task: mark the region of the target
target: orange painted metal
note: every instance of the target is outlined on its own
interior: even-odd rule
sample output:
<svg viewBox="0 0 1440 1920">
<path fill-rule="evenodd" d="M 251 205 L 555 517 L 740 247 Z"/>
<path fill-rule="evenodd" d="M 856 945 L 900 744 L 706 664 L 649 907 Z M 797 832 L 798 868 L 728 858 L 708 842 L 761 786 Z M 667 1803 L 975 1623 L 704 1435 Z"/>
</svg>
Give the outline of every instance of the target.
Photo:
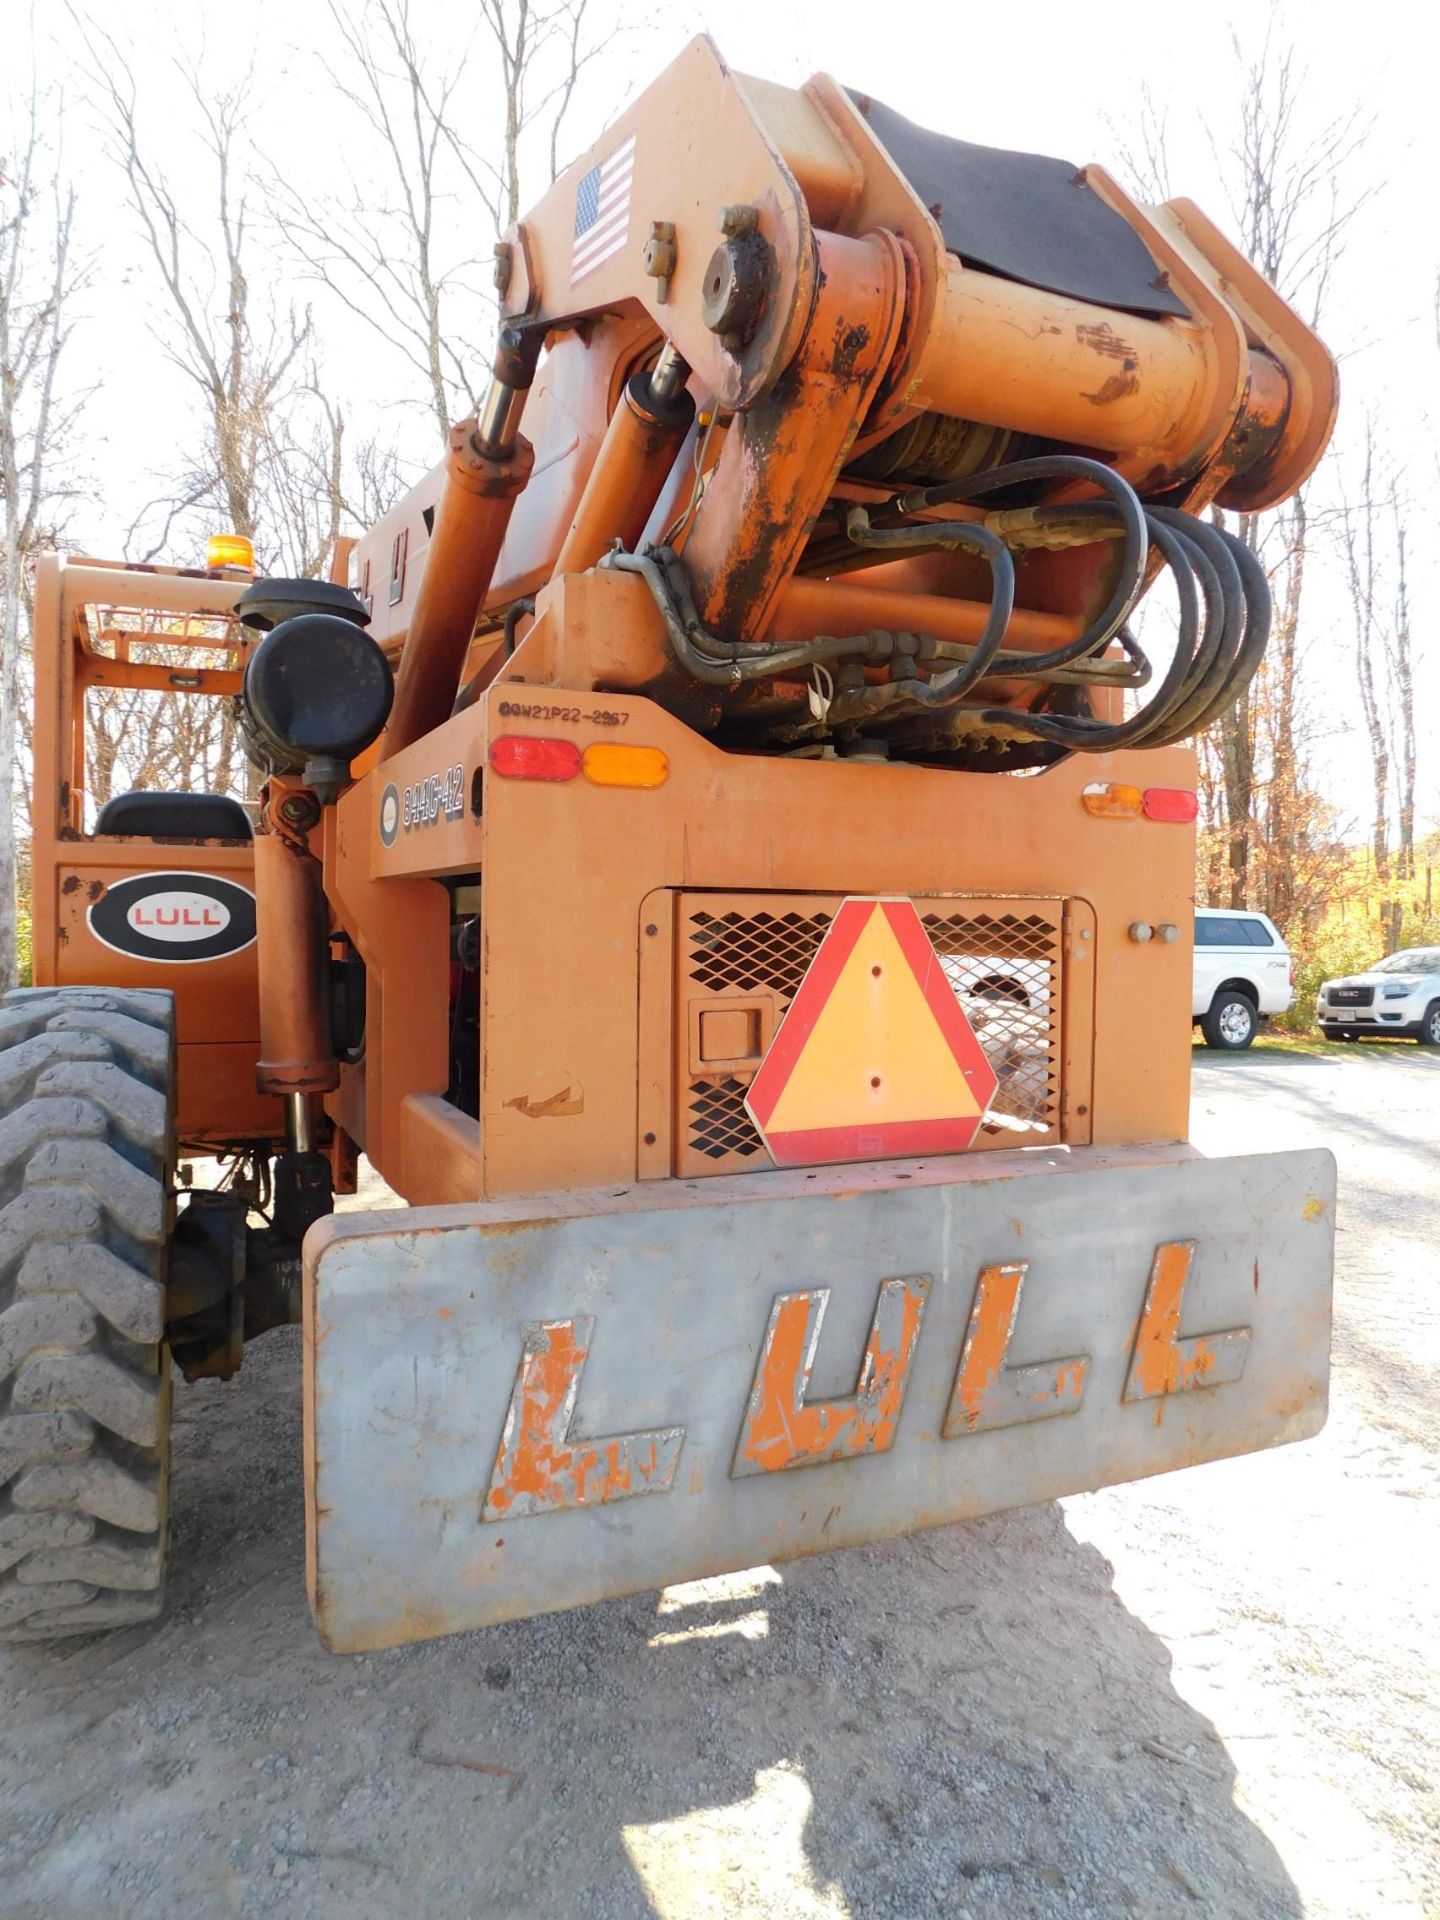
<svg viewBox="0 0 1440 1920">
<path fill-rule="evenodd" d="M 763 629 L 782 583 L 794 568 L 815 518 L 828 497 L 886 368 L 901 326 L 905 269 L 897 242 L 882 233 L 856 240 L 818 232 L 812 236 L 819 279 L 814 313 L 801 348 L 780 382 L 735 418 L 696 513 L 684 550 L 700 616 L 727 639 Z"/>
<path fill-rule="evenodd" d="M 329 1005 L 326 980 L 328 919 L 322 865 L 303 830 L 286 824 L 282 808 L 297 801 L 318 815 L 318 803 L 299 782 L 275 778 L 267 789 L 255 851 L 260 1010 L 260 1055 L 255 1080 L 261 1092 L 279 1096 L 330 1091 L 339 1085 L 339 1069 L 329 1033 Z"/>
<path fill-rule="evenodd" d="M 794 357 L 809 330 L 818 274 L 807 201 L 744 87 L 707 38 L 696 38 L 648 91 L 613 120 L 597 143 L 565 170 L 510 237 L 516 265 L 504 298 L 504 312 L 513 318 L 535 313 L 560 319 L 637 307 L 646 311 L 653 329 L 668 336 L 696 374 L 697 384 L 727 408 L 748 407 Z M 702 319 L 704 276 L 716 244 L 716 217 L 727 202 L 757 208 L 759 234 L 775 260 L 774 286 L 755 333 L 737 357 Z M 627 244 L 577 282 L 572 279 L 578 184 L 631 136 L 636 135 Z M 643 240 L 653 219 L 673 225 L 676 262 L 663 298 L 658 281 L 642 272 Z"/>
<path fill-rule="evenodd" d="M 1178 252 L 1188 252 L 1203 272 L 1222 287 L 1225 300 L 1239 317 L 1250 343 L 1251 394 L 1247 403 L 1258 419 L 1277 430 L 1217 495 L 1221 505 L 1240 511 L 1258 513 L 1289 498 L 1311 474 L 1327 446 L 1337 417 L 1339 392 L 1335 359 L 1242 253 L 1191 200 L 1179 198 L 1154 211 L 1167 224 Z"/>
<path fill-rule="evenodd" d="M 789 641 L 837 628 L 805 628 L 794 578 L 812 520 L 836 489 L 859 498 L 837 463 L 923 413 L 1106 453 L 1136 484 L 1181 488 L 1188 506 L 1268 504 L 1290 492 L 1318 458 L 1334 422 L 1335 373 L 1325 348 L 1187 202 L 1141 208 L 1099 167 L 1085 169 L 1087 184 L 1138 232 L 1187 315 L 1140 317 L 1043 292 L 961 263 L 848 94 L 822 75 L 796 90 L 733 74 L 701 39 L 556 183 L 509 238 L 513 263 L 505 312 L 556 326 L 525 412 L 537 452 L 534 481 L 518 506 L 486 600 L 485 623 L 497 623 L 510 599 L 638 534 L 639 498 L 613 482 L 610 455 L 598 459 L 605 419 L 619 446 L 632 436 L 622 396 L 627 375 L 665 338 L 689 361 L 696 400 L 719 411 L 713 472 L 681 534 L 702 614 L 727 637 Z M 443 481 L 435 473 L 361 542 L 356 559 L 382 633 L 398 640 L 413 617 L 416 574 Z M 703 284 L 719 218 L 739 211 L 770 262 L 765 298 L 750 338 L 713 332 L 702 320 Z M 1023 649 L 1047 621 L 1084 622 L 1109 591 L 1103 554 L 1032 554 L 1022 572 L 1012 643 Z M 576 281 L 571 275 L 578 183 L 633 137 L 629 244 Z M 933 587 L 933 620 L 912 627 L 947 638 L 973 638 L 979 577 L 971 588 Z M 642 267 L 642 236 L 653 219 L 673 226 L 676 263 L 665 294 Z M 649 537 L 684 510 L 689 477 L 678 461 Z M 856 266 L 886 252 L 893 297 Z M 991 681 L 989 695 L 1028 706 L 1035 690 Z M 690 130 L 682 151 L 672 137 L 677 123 Z"/>
<path fill-rule="evenodd" d="M 1135 319 L 1033 290 L 956 263 L 946 252 L 938 223 L 899 172 L 850 96 L 824 75 L 796 91 L 730 74 L 708 42 L 700 40 L 564 175 L 512 236 L 526 264 L 506 295 L 507 311 L 568 315 L 637 301 L 677 345 L 724 406 L 749 406 L 794 354 L 808 298 L 806 244 L 823 230 L 856 236 L 884 229 L 902 241 L 910 261 L 905 338 L 886 378 L 884 406 L 894 420 L 918 406 L 1148 458 L 1177 473 L 1193 469 L 1222 440 L 1246 387 L 1246 346 L 1269 345 L 1228 303 L 1232 280 L 1222 259 L 1173 235 L 1172 211 L 1139 209 L 1099 167 L 1085 169 L 1090 185 L 1135 224 L 1190 309 L 1190 318 Z M 674 225 L 678 267 L 665 303 L 624 252 L 575 287 L 569 277 L 576 184 L 617 143 L 636 135 L 632 226 L 659 214 Z M 759 210 L 760 232 L 776 253 L 776 290 L 765 328 L 736 361 L 699 325 L 698 277 L 706 264 L 721 195 Z M 1329 432 L 1321 410 L 1308 409 L 1283 457 L 1289 492 Z M 1272 294 L 1274 319 L 1298 350 L 1312 337 Z M 713 154 L 725 154 L 723 189 L 704 178 Z M 670 136 L 677 119 L 691 131 L 683 151 Z M 1189 224 L 1189 203 L 1176 202 L 1173 215 Z M 1313 364 L 1323 386 L 1327 355 Z"/>
<path fill-rule="evenodd" d="M 826 895 L 863 890 L 1060 898 L 1130 1005 L 1169 967 L 1177 1002 L 1183 952 L 1109 949 L 1120 916 L 1183 919 L 1185 832 L 1133 848 L 1143 823 L 1086 820 L 1067 770 L 1019 784 L 924 769 L 823 765 L 728 756 L 639 692 L 675 681 L 667 639 L 640 582 L 579 570 L 686 499 L 687 465 L 629 406 L 625 383 L 665 339 L 689 361 L 696 398 L 720 415 L 710 470 L 681 537 L 702 614 L 722 632 L 776 642 L 881 628 L 973 644 L 985 621 L 974 564 L 945 555 L 831 580 L 801 572 L 810 528 L 836 497 L 865 497 L 840 476 L 852 449 L 926 409 L 1115 453 L 1131 470 L 1190 476 L 1207 462 L 1242 487 L 1247 456 L 1271 489 L 1304 467 L 1329 429 L 1327 357 L 1285 310 L 1234 266 L 1190 208 L 1136 209 L 1098 169 L 1091 182 L 1140 232 L 1190 309 L 1190 318 L 1135 319 L 1025 288 L 947 257 L 938 226 L 842 90 L 820 77 L 795 90 L 736 76 L 702 39 L 551 188 L 514 236 L 506 312 L 553 329 L 526 411 L 538 457 L 484 462 L 469 424 L 455 431 L 449 465 L 360 543 L 352 560 L 383 639 L 401 650 L 396 709 L 375 766 L 327 816 L 324 891 L 370 969 L 365 1061 L 341 1066 L 328 1105 L 411 1197 L 465 1197 L 670 1165 L 670 1035 L 634 1025 L 641 901 L 696 887 Z M 1184 1051 L 1161 1044 L 1096 1053 L 1066 1137 L 1183 1133 Z M 479 875 L 484 901 L 482 1121 L 446 1117 L 448 900 L 440 878 Z M 630 240 L 657 219 L 673 224 L 677 259 L 663 300 L 631 244 L 580 277 L 572 271 L 578 182 L 634 135 Z M 543 736 L 558 726 L 580 752 L 634 742 L 665 758 L 663 788 L 601 789 L 585 780 L 545 793 L 485 773 L 489 742 L 500 733 Z M 717 219 L 740 210 L 766 256 L 767 294 L 750 337 L 717 333 L 701 317 Z M 1042 649 L 1073 638 L 1105 579 L 1063 554 L 1028 559 L 1009 645 Z M 378 834 L 381 798 L 458 767 L 476 805 L 385 843 Z M 512 661 L 475 629 L 549 577 L 535 619 Z M 156 576 L 153 605 L 191 606 L 230 587 Z M 322 1054 L 311 981 L 306 1042 L 265 1047 L 267 1068 Z M 584 940 L 587 995 L 572 1013 L 573 940 L 555 937 L 555 902 L 564 899 L 564 926 Z M 84 818 L 74 744 L 62 808 L 72 830 Z M 313 870 L 259 851 L 263 876 L 306 873 L 314 917 Z M 55 909 L 36 899 L 41 946 L 58 946 Z M 449 718 L 468 652 L 472 706 Z M 229 688 L 230 664 L 206 670 L 198 691 Z M 79 668 L 108 679 L 127 663 L 95 658 Z M 642 1085 L 659 1124 L 638 1121 Z M 1182 755 L 1160 777 L 1186 785 Z M 988 690 L 1035 697 L 996 676 Z M 261 922 L 299 924 L 290 906 Z"/>
<path fill-rule="evenodd" d="M 593 1315 L 534 1326 L 526 1335 L 511 1404 L 503 1426 L 481 1521 L 495 1522 L 562 1510 L 606 1505 L 643 1494 L 668 1492 L 673 1483 L 685 1432 L 681 1427 L 592 1438 L 574 1437 L 575 1407 L 594 1330 Z"/>
<path fill-rule="evenodd" d="M 424 742 L 360 780 L 323 818 L 325 887 L 334 917 L 349 934 L 366 966 L 366 1035 L 363 1061 L 341 1065 L 339 1088 L 325 1098 L 325 1111 L 357 1139 L 368 1158 L 398 1192 L 414 1203 L 475 1197 L 479 1178 L 464 1179 L 460 1155 L 437 1154 L 422 1117 L 431 1110 L 427 1097 L 442 1099 L 448 1084 L 449 903 L 444 888 L 428 877 L 406 877 L 403 865 L 389 878 L 375 872 L 384 857 L 404 848 L 384 849 L 378 833 L 380 798 L 411 761 L 428 771 L 433 759 Z M 464 1116 L 456 1114 L 446 1139 L 464 1129 Z"/>
<path fill-rule="evenodd" d="M 529 442 L 521 438 L 506 460 L 489 459 L 477 446 L 477 420 L 473 417 L 452 429 L 445 485 L 439 499 L 424 571 L 397 676 L 393 706 L 380 754 L 385 760 L 441 723 L 451 713 L 466 656 L 503 541 L 514 501 L 529 479 L 534 457 Z"/>
<path fill-rule="evenodd" d="M 32 856 L 32 899 L 36 907 L 34 978 L 37 985 L 162 987 L 175 994 L 178 1047 L 178 1125 L 183 1141 L 200 1143 L 280 1137 L 282 1130 L 280 1103 L 255 1088 L 255 1063 L 260 1048 L 256 949 L 252 947 L 198 964 L 164 965 L 119 953 L 94 936 L 88 914 L 112 886 L 137 874 L 203 873 L 247 887 L 254 883 L 251 847 L 189 842 L 178 846 L 132 839 L 75 839 L 57 843 L 50 858 L 39 846 Z"/>
<path fill-rule="evenodd" d="M 358 782 L 327 814 L 326 893 L 368 965 L 370 1011 L 364 1067 L 346 1067 L 326 1109 L 359 1138 L 386 1180 L 408 1199 L 438 1202 L 671 1174 L 680 1119 L 674 1049 L 674 914 L 681 889 L 833 897 L 840 892 L 979 898 L 1064 901 L 1065 1089 L 1061 1138 L 1072 1143 L 1185 1137 L 1189 1065 L 1189 954 L 1184 942 L 1135 945 L 1124 932 L 1134 919 L 1189 923 L 1194 829 L 1139 819 L 1095 819 L 1081 803 L 1088 782 L 1192 785 L 1194 756 L 1182 749 L 1072 761 L 1020 782 L 944 769 L 732 755 L 641 695 L 593 690 L 627 659 L 664 656 L 658 613 L 640 580 L 596 571 L 560 579 L 542 595 L 534 627 L 510 663 L 472 707 Z M 481 1112 L 478 1127 L 456 1114 L 452 1149 L 441 1155 L 418 1131 L 411 1095 L 442 1111 L 447 1083 L 447 895 L 435 876 L 481 874 Z M 648 790 L 504 779 L 486 774 L 489 741 L 500 734 L 572 740 L 578 750 L 626 740 L 662 751 L 669 766 L 664 786 Z M 478 804 L 381 841 L 378 829 L 383 794 L 455 765 Z"/>
<path fill-rule="evenodd" d="M 669 425 L 652 415 L 627 384 L 610 418 L 609 426 L 575 513 L 554 561 L 555 574 L 582 571 L 593 565 L 617 538 L 629 551 L 637 545 L 687 432 L 687 425 Z"/>
<path fill-rule="evenodd" d="M 1196 1388 L 1230 1383 L 1242 1377 L 1252 1330 L 1245 1326 L 1181 1339 L 1179 1332 L 1184 1294 L 1195 1250 L 1194 1241 L 1174 1241 L 1157 1246 L 1149 1279 L 1124 1397 L 1126 1401 L 1156 1400 L 1156 1423 L 1162 1418 L 1164 1396 Z"/>
<path fill-rule="evenodd" d="M 778 644 L 813 637 L 816 633 L 850 635 L 877 629 L 930 632 L 940 639 L 971 645 L 981 637 L 989 611 L 987 604 L 933 592 L 909 591 L 881 584 L 893 571 L 876 567 L 862 578 L 824 579 L 796 574 L 784 583 L 765 637 Z M 1040 651 L 1066 644 L 1080 633 L 1082 623 L 1075 617 L 1022 608 L 1013 616 L 1005 644 L 1017 651 Z"/>
<path fill-rule="evenodd" d="M 481 1192 L 480 1130 L 478 1123 L 437 1094 L 407 1093 L 401 1105 L 400 1119 L 403 1164 L 413 1171 L 411 1179 L 414 1190 L 454 1198 L 473 1197 Z"/>
<path fill-rule="evenodd" d="M 975 1299 L 941 1436 L 949 1438 L 1077 1411 L 1083 1398 L 1091 1360 L 1087 1355 L 1017 1367 L 1007 1366 L 1028 1267 L 1026 1262 L 1008 1262 L 984 1267 L 978 1277 Z"/>
<path fill-rule="evenodd" d="M 887 1452 L 894 1443 L 931 1282 L 929 1275 L 888 1279 L 881 1284 L 853 1396 L 809 1401 L 806 1396 L 828 1299 L 826 1288 L 785 1294 L 775 1300 L 761 1348 L 731 1471 L 735 1478 Z"/>
<path fill-rule="evenodd" d="M 281 1102 L 257 1090 L 254 1071 L 259 1049 L 258 961 L 255 945 L 197 963 L 166 964 L 120 952 L 95 936 L 89 912 L 113 886 L 138 874 L 199 873 L 249 889 L 254 887 L 254 849 L 249 841 L 192 841 L 92 835 L 87 829 L 85 689 L 89 686 L 127 686 L 185 697 L 229 697 L 251 639 L 230 618 L 242 581 L 165 569 L 130 570 L 118 564 L 44 554 L 36 567 L 31 881 L 34 984 L 163 987 L 175 993 L 178 1046 L 178 1129 L 183 1143 L 203 1150 L 234 1142 L 276 1143 L 284 1137 Z M 148 647 L 213 649 L 225 666 L 181 669 L 137 656 Z"/>
<path fill-rule="evenodd" d="M 916 368 L 914 401 L 930 410 L 1131 456 L 1140 472 L 1191 464 L 1228 425 L 1242 392 L 1238 364 L 1226 392 L 1211 357 L 1211 336 L 1200 325 L 1126 315 L 989 275 L 951 260 L 935 329 Z M 1028 342 L 1025 353 L 1016 353 L 1017 337 Z"/>
<path fill-rule="evenodd" d="M 82 693 L 93 687 L 119 687 L 166 693 L 192 693 L 234 698 L 239 692 L 244 674 L 237 670 L 205 668 L 181 669 L 154 664 L 89 657 L 77 666 L 75 682 L 77 692 Z"/>
</svg>

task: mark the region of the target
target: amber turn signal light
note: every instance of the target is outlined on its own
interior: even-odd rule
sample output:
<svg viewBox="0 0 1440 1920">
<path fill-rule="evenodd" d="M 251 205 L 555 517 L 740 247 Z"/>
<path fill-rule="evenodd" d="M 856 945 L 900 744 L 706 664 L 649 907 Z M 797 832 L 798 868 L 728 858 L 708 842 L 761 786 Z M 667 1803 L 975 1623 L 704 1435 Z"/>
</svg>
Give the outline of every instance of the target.
<svg viewBox="0 0 1440 1920">
<path fill-rule="evenodd" d="M 1143 800 L 1141 791 L 1137 786 L 1121 783 L 1090 783 L 1082 792 L 1082 804 L 1087 812 L 1097 817 L 1112 818 L 1138 818 L 1142 811 Z"/>
<path fill-rule="evenodd" d="M 605 742 L 592 744 L 585 749 L 582 762 L 583 773 L 592 783 L 604 786 L 649 789 L 662 785 L 668 776 L 668 756 L 658 748 Z"/>
</svg>

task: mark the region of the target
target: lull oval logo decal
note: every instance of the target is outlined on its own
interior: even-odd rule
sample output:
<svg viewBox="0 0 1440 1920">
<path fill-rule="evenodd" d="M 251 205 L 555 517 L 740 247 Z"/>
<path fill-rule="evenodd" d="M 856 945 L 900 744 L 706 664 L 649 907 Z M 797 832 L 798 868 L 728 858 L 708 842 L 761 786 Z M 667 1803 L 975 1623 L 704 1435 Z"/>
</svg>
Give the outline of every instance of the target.
<svg viewBox="0 0 1440 1920">
<path fill-rule="evenodd" d="M 250 890 L 234 882 L 202 873 L 167 871 L 130 876 L 113 884 L 88 910 L 87 917 L 92 934 L 107 947 L 134 958 L 167 963 L 189 963 L 208 960 L 239 952 L 254 943 L 256 927 L 255 897 Z"/>
<path fill-rule="evenodd" d="M 232 917 L 228 905 L 211 895 L 191 890 L 169 890 L 147 895 L 132 902 L 126 913 L 128 927 L 143 937 L 170 943 L 192 944 L 220 934 L 229 926 Z"/>
</svg>

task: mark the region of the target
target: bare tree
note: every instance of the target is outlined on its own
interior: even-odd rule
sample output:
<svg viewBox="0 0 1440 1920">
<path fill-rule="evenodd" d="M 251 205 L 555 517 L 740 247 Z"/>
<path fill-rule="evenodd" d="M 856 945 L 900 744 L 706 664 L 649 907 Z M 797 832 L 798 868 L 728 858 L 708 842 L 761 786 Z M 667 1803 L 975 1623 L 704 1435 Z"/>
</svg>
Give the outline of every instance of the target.
<svg viewBox="0 0 1440 1920">
<path fill-rule="evenodd" d="M 1367 420 L 1361 451 L 1359 497 L 1345 502 L 1341 516 L 1341 537 L 1349 589 L 1355 664 L 1372 770 L 1371 850 L 1380 894 L 1380 915 L 1389 951 L 1400 945 L 1404 907 L 1399 884 L 1415 878 L 1415 830 L 1416 746 L 1406 526 L 1400 488 L 1379 470 L 1379 451 L 1374 420 Z M 1391 840 L 1392 816 L 1399 828 L 1392 873 Z"/>
<path fill-rule="evenodd" d="M 1394 602 L 1393 617 L 1386 636 L 1387 665 L 1393 704 L 1393 748 L 1397 782 L 1398 818 L 1397 857 L 1402 878 L 1415 879 L 1415 847 L 1417 756 L 1412 655 L 1412 639 L 1407 560 L 1407 533 L 1399 495 L 1392 504 L 1392 531 L 1395 559 Z"/>
<path fill-rule="evenodd" d="M 252 798 L 253 777 L 240 745 L 231 701 L 224 698 L 123 687 L 92 689 L 87 706 L 86 798 L 97 812 L 114 794 L 138 790 L 223 792 L 242 799 Z M 180 670 L 217 665 L 215 653 L 179 644 L 173 647 L 150 644 L 146 659 Z"/>
<path fill-rule="evenodd" d="M 593 44 L 586 46 L 583 35 L 588 0 L 481 0 L 481 10 L 500 60 L 501 91 L 505 114 L 504 139 L 501 163 L 488 166 L 498 187 L 497 231 L 513 225 L 520 216 L 520 146 L 523 135 L 537 122 L 547 123 L 550 180 L 558 173 L 561 131 L 582 69 L 597 52 Z"/>
<path fill-rule="evenodd" d="M 275 218 L 305 269 L 397 355 L 425 394 L 441 438 L 472 403 L 492 311 L 492 294 L 473 278 L 478 236 L 501 234 L 520 213 L 522 151 L 536 138 L 545 141 L 552 179 L 558 167 L 559 139 L 581 73 L 596 49 L 585 41 L 586 0 L 481 0 L 483 33 L 446 56 L 418 36 L 408 0 L 329 0 L 343 63 L 327 65 L 327 81 L 339 89 L 363 142 L 346 144 L 347 174 L 343 189 L 315 199 L 277 169 L 272 185 Z M 494 151 L 476 148 L 463 129 L 499 124 Z M 477 82 L 481 71 L 498 76 L 489 99 Z"/>
<path fill-rule="evenodd" d="M 194 67 L 180 69 L 202 147 L 213 216 L 203 233 L 191 223 L 144 127 L 134 74 L 113 39 L 102 34 L 93 76 L 109 127 L 112 155 L 121 169 L 168 317 L 164 343 L 172 363 L 199 394 L 202 429 L 193 453 L 163 499 L 152 502 L 140 522 L 151 527 L 147 560 L 166 549 L 178 524 L 195 514 L 251 539 L 265 559 L 278 558 L 285 536 L 268 509 L 267 482 L 275 465 L 277 436 L 310 341 L 310 314 L 291 308 L 282 312 L 254 291 L 251 278 L 252 227 L 247 121 L 251 80 L 245 75 L 227 92 L 211 93 Z"/>
<path fill-rule="evenodd" d="M 1275 43 L 1273 15 L 1257 52 L 1247 57 L 1237 37 L 1232 43 L 1242 77 L 1239 128 L 1220 164 L 1230 178 L 1232 207 L 1245 253 L 1269 282 L 1315 327 L 1320 323 L 1335 266 L 1343 254 L 1348 229 L 1374 189 L 1343 190 L 1352 160 L 1369 133 L 1372 118 L 1358 107 L 1306 133 L 1304 126 L 1305 75 L 1292 45 Z M 1277 596 L 1269 689 L 1273 756 L 1268 778 L 1280 783 L 1279 809 L 1271 802 L 1270 852 L 1283 854 L 1290 820 L 1283 801 L 1297 799 L 1295 724 L 1298 679 L 1296 665 L 1309 519 L 1304 491 L 1269 519 L 1240 515 L 1240 536 L 1266 560 Z M 1230 836 L 1231 905 L 1244 906 L 1250 892 L 1256 801 L 1254 694 L 1248 693 L 1218 722 L 1226 771 L 1226 807 Z"/>
<path fill-rule="evenodd" d="M 1263 902 L 1282 925 L 1287 925 L 1306 890 L 1297 880 L 1316 832 L 1318 797 L 1306 782 L 1307 741 L 1302 736 L 1303 597 L 1314 517 L 1305 491 L 1271 515 L 1239 515 L 1238 531 L 1266 565 L 1275 598 L 1271 645 L 1261 676 L 1213 727 L 1214 752 L 1201 755 L 1207 818 L 1225 843 L 1225 880 L 1212 865 L 1208 883 L 1234 907 Z M 1254 53 L 1232 40 L 1239 80 L 1239 122 L 1228 137 L 1209 129 L 1211 148 L 1229 195 L 1241 246 L 1256 267 L 1313 326 L 1318 326 L 1351 223 L 1374 189 L 1347 190 L 1351 162 L 1369 132 L 1370 120 L 1359 108 L 1307 129 L 1305 75 L 1292 46 L 1277 42 L 1273 15 Z M 1125 163 L 1143 193 L 1160 199 L 1170 195 L 1166 116 L 1147 95 L 1132 126 L 1116 134 Z"/>
<path fill-rule="evenodd" d="M 16 984 L 16 776 L 21 693 L 20 665 L 30 623 L 30 568 L 36 548 L 45 541 L 55 501 L 55 462 L 74 420 L 76 403 L 62 397 L 59 372 L 70 332 L 70 301 L 77 279 L 72 258 L 75 194 L 61 179 L 55 157 L 63 116 L 63 102 L 43 100 L 33 85 L 15 117 L 17 148 L 11 157 L 0 156 L 0 508 L 3 512 L 3 544 L 0 548 L 0 989 Z"/>
</svg>

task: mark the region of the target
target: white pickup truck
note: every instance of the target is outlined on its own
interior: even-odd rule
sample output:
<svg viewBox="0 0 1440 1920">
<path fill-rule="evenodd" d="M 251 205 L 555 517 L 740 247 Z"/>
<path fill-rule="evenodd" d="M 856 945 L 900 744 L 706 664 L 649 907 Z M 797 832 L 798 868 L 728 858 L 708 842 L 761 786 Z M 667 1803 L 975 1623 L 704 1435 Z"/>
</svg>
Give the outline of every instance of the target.
<svg viewBox="0 0 1440 1920">
<path fill-rule="evenodd" d="M 1239 1051 L 1252 1045 L 1261 1017 L 1288 1012 L 1295 1001 L 1293 960 L 1275 924 L 1263 913 L 1244 910 L 1196 908 L 1192 1016 L 1209 1047 Z"/>
</svg>

